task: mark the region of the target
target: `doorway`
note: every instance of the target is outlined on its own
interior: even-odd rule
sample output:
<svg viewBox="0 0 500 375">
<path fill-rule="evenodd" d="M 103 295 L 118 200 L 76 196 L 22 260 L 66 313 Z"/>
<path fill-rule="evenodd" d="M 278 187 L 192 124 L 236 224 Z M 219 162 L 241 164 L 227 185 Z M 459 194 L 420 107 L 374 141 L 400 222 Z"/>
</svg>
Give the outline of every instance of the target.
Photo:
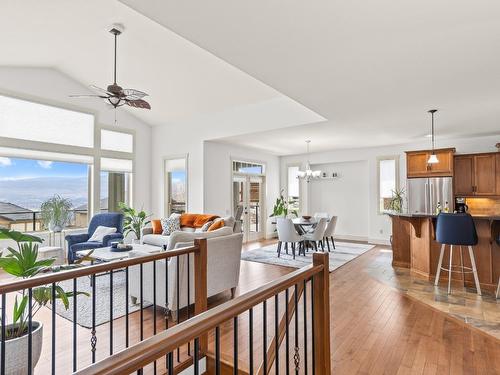
<svg viewBox="0 0 500 375">
<path fill-rule="evenodd" d="M 259 240 L 264 237 L 265 218 L 264 217 L 264 176 L 255 176 L 240 174 L 233 174 L 233 202 L 234 212 L 241 208 L 242 212 L 242 229 L 244 236 L 244 242 Z"/>
<path fill-rule="evenodd" d="M 188 185 L 187 160 L 186 156 L 181 158 L 165 159 L 164 162 L 164 209 L 165 217 L 169 216 L 173 213 L 181 214 L 186 212 L 187 208 Z"/>
</svg>

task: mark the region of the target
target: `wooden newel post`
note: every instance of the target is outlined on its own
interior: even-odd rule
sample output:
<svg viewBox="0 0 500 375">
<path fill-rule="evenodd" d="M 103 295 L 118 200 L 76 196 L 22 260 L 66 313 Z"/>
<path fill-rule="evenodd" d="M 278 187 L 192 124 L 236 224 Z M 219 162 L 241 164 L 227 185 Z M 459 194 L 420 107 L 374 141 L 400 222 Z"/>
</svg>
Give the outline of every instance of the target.
<svg viewBox="0 0 500 375">
<path fill-rule="evenodd" d="M 194 254 L 194 275 L 195 297 L 195 316 L 207 311 L 207 239 L 195 239 L 194 245 L 199 248 Z M 201 353 L 206 353 L 208 346 L 208 332 L 200 337 L 200 349 Z"/>
<path fill-rule="evenodd" d="M 313 265 L 323 265 L 323 270 L 314 276 L 314 287 L 313 291 L 314 295 L 314 332 L 315 336 L 314 348 L 315 364 L 316 370 L 315 375 L 331 375 L 330 342 L 330 315 L 329 292 L 329 258 L 328 253 L 313 253 Z"/>
</svg>

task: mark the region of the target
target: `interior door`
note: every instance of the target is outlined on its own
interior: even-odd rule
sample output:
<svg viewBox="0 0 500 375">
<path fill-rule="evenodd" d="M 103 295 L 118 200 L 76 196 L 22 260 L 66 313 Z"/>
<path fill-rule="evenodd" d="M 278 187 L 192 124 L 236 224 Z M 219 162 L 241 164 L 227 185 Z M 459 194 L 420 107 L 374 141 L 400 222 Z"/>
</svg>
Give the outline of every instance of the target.
<svg viewBox="0 0 500 375">
<path fill-rule="evenodd" d="M 234 212 L 240 205 L 243 209 L 242 220 L 242 229 L 244 236 L 244 242 L 253 241 L 263 238 L 265 221 L 263 219 L 263 213 L 262 209 L 263 205 L 263 177 L 259 176 L 253 176 L 235 175 L 233 178 L 233 204 Z"/>
</svg>

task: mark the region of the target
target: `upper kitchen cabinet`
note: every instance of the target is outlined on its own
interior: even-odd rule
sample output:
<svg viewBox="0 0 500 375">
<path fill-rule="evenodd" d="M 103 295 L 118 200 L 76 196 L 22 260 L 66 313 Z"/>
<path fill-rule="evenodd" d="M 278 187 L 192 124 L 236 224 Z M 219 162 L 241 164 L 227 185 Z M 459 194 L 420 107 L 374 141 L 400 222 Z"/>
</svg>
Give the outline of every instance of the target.
<svg viewBox="0 0 500 375">
<path fill-rule="evenodd" d="M 455 169 L 454 182 L 455 195 L 462 196 L 487 196 L 500 195 L 497 186 L 498 174 L 500 174 L 500 165 L 497 165 L 498 154 L 492 153 L 486 153 L 484 154 L 460 155 L 455 156 L 454 165 Z"/>
<path fill-rule="evenodd" d="M 436 149 L 434 152 L 440 162 L 433 164 L 428 164 L 427 162 L 432 152 L 431 150 L 411 151 L 406 151 L 407 165 L 407 178 L 430 177 L 440 177 L 453 176 L 453 157 L 455 150 L 454 148 L 449 148 L 447 149 Z"/>
</svg>

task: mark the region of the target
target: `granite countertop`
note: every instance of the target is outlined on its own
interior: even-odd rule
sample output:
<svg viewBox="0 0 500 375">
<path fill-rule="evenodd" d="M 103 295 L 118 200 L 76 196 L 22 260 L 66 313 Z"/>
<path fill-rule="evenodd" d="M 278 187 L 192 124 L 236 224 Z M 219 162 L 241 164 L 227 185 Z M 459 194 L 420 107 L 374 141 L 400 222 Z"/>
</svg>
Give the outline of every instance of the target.
<svg viewBox="0 0 500 375">
<path fill-rule="evenodd" d="M 438 216 L 436 214 L 426 213 L 398 213 L 392 212 L 387 214 L 390 216 L 394 216 L 410 218 L 434 218 Z M 471 214 L 472 217 L 478 219 L 499 220 L 500 220 L 500 215 L 496 215 L 476 214 Z"/>
</svg>

